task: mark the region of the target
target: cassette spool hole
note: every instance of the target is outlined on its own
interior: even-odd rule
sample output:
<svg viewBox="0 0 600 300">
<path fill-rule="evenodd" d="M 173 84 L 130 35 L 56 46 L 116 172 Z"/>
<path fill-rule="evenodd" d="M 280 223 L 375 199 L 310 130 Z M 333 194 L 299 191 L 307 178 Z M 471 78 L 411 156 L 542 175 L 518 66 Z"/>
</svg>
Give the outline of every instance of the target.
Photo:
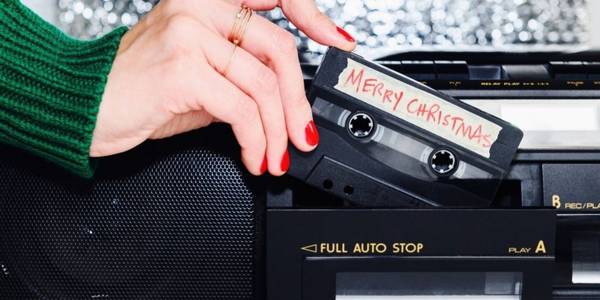
<svg viewBox="0 0 600 300">
<path fill-rule="evenodd" d="M 354 187 L 350 185 L 346 185 L 344 188 L 344 193 L 347 195 L 352 195 L 354 192 Z"/>
<path fill-rule="evenodd" d="M 374 128 L 374 122 L 372 117 L 365 113 L 356 113 L 351 116 L 348 125 L 348 129 L 351 134 L 355 137 L 359 138 L 363 138 L 369 136 L 372 132 Z"/>
<path fill-rule="evenodd" d="M 430 165 L 433 171 L 441 175 L 448 175 L 457 167 L 457 162 L 456 158 L 454 154 L 448 150 L 438 150 L 432 154 L 430 161 Z"/>
<path fill-rule="evenodd" d="M 325 189 L 329 190 L 333 188 L 333 181 L 329 179 L 325 179 L 327 180 L 324 180 L 322 184 Z"/>
</svg>

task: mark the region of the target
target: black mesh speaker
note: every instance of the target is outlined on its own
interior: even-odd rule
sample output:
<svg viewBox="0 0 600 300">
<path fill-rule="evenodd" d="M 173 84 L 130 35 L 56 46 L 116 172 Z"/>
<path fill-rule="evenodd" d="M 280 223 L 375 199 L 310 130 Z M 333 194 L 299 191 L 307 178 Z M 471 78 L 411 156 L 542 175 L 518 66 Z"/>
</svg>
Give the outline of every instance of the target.
<svg viewBox="0 0 600 300">
<path fill-rule="evenodd" d="M 0 147 L 0 299 L 262 299 L 263 257 L 262 218 L 264 207 L 262 183 L 244 172 L 239 160 L 239 150 L 229 129 L 224 127 L 214 127 L 163 141 L 149 142 L 125 154 L 100 160 L 96 177 L 90 181 L 76 178 L 41 160 L 14 149 Z"/>
</svg>

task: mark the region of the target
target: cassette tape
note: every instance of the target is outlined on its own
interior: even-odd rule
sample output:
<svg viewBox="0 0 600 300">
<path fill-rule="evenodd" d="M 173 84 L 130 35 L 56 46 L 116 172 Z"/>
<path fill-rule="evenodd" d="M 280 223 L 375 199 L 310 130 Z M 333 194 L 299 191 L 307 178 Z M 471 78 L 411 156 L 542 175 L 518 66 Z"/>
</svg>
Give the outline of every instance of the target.
<svg viewBox="0 0 600 300">
<path fill-rule="evenodd" d="M 326 54 L 314 78 L 309 95 L 315 120 L 321 137 L 319 147 L 311 153 L 303 153 L 291 148 L 292 164 L 289 174 L 317 188 L 344 198 L 352 205 L 370 207 L 427 207 L 435 206 L 478 207 L 490 205 L 523 137 L 522 131 L 508 123 L 409 78 L 354 54 L 331 48 Z"/>
</svg>

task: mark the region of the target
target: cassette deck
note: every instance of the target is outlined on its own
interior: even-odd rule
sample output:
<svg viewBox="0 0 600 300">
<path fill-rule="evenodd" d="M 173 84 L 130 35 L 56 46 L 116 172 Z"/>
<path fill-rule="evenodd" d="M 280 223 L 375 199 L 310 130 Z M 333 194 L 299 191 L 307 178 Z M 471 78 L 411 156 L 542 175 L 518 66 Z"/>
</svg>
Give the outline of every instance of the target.
<svg viewBox="0 0 600 300">
<path fill-rule="evenodd" d="M 369 197 L 352 201 L 323 192 L 291 177 L 259 180 L 245 176 L 232 133 L 223 125 L 164 141 L 148 142 L 132 152 L 101 160 L 96 178 L 90 182 L 79 181 L 50 165 L 12 148 L 0 148 L 0 299 L 84 299 L 94 298 L 135 299 L 199 299 L 406 300 L 421 299 L 583 300 L 600 299 L 600 169 L 600 96 L 598 77 L 600 53 L 412 53 L 386 57 L 384 65 L 515 125 L 524 131 L 523 140 L 489 208 L 468 209 L 369 207 Z M 317 65 L 305 65 L 306 82 L 308 87 Z"/>
<path fill-rule="evenodd" d="M 382 59 L 382 64 L 480 109 L 508 121 L 524 131 L 523 140 L 491 207 L 509 210 L 545 207 L 556 208 L 556 254 L 553 275 L 546 283 L 553 286 L 553 299 L 567 300 L 600 299 L 600 191 L 600 72 L 600 53 L 437 53 L 413 52 L 400 54 Z M 294 184 L 285 183 L 291 190 L 284 195 L 272 196 L 271 209 L 316 207 L 327 208 L 350 208 L 355 204 L 323 196 L 332 202 L 318 203 L 307 199 L 305 188 L 296 188 Z M 306 83 L 309 87 L 315 66 L 305 65 Z M 526 225 L 511 231 L 515 234 L 520 234 L 532 228 Z M 475 222 L 465 227 L 465 234 L 481 225 Z M 551 299 L 548 297 L 525 297 L 521 299 Z M 490 232 L 489 236 L 497 236 L 499 232 Z"/>
</svg>

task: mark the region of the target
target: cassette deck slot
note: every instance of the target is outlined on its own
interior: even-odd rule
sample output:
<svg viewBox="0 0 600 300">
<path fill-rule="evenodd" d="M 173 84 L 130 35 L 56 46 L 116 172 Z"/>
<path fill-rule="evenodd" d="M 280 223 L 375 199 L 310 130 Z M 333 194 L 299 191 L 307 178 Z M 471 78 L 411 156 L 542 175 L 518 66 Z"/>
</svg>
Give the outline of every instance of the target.
<svg viewBox="0 0 600 300">
<path fill-rule="evenodd" d="M 523 130 L 525 136 L 519 147 L 522 150 L 600 150 L 600 99 L 582 99 L 578 100 L 570 99 L 468 99 L 463 101 L 482 110 L 511 122 Z M 541 116 L 538 118 L 532 118 L 533 115 Z"/>
<path fill-rule="evenodd" d="M 600 284 L 600 234 L 591 232 L 572 232 L 572 284 Z"/>
</svg>

